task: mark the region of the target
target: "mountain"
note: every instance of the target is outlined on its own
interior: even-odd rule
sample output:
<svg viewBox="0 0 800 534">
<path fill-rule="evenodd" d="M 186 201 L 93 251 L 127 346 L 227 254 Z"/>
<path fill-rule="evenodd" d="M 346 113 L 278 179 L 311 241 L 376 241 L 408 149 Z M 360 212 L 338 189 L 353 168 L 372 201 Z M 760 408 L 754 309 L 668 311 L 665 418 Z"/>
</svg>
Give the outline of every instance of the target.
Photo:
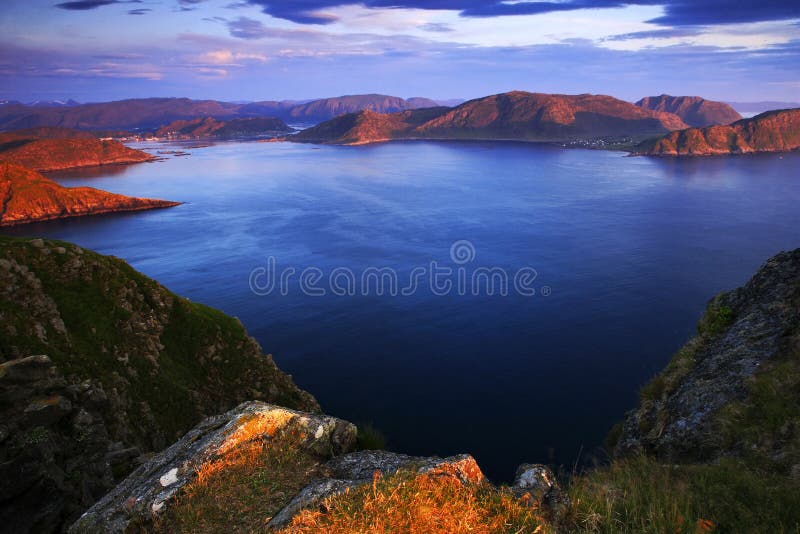
<svg viewBox="0 0 800 534">
<path fill-rule="evenodd" d="M 266 101 L 243 104 L 208 100 L 191 100 L 187 98 L 159 98 L 131 99 L 112 102 L 61 106 L 27 106 L 13 101 L 0 106 L 0 131 L 43 126 L 56 126 L 88 130 L 154 130 L 177 120 L 191 120 L 199 118 L 212 117 L 218 120 L 257 117 L 276 117 L 282 120 L 309 123 L 327 120 L 339 114 L 367 109 L 384 112 L 391 112 L 435 105 L 434 101 L 418 98 L 407 100 L 391 96 L 370 94 L 366 95 L 354 95 L 303 102 L 293 101 Z"/>
<path fill-rule="evenodd" d="M 194 101 L 187 98 L 146 98 L 103 103 L 86 104 L 69 107 L 44 107 L 40 108 L 18 105 L 7 105 L 0 108 L 0 130 L 5 130 L 43 126 L 59 126 L 84 130 L 120 129 L 125 130 L 155 128 L 179 119 L 193 119 L 199 117 L 212 116 L 217 118 L 236 117 L 239 105 L 209 100 Z"/>
<path fill-rule="evenodd" d="M 380 113 L 389 113 L 413 109 L 429 107 L 437 107 L 436 103 L 428 99 L 418 98 L 407 100 L 397 97 L 374 94 L 366 95 L 352 95 L 316 100 L 303 104 L 292 106 L 288 111 L 286 120 L 304 122 L 321 122 L 344 114 L 367 110 Z"/>
<path fill-rule="evenodd" d="M 38 100 L 27 104 L 32 107 L 70 107 L 80 105 L 80 103 L 72 99 L 66 101 L 58 100 Z"/>
<path fill-rule="evenodd" d="M 155 156 L 127 147 L 118 141 L 97 139 L 89 133 L 65 128 L 40 127 L 0 134 L 0 161 L 6 161 L 39 171 L 50 171 L 81 167 L 138 163 L 153 160 Z"/>
<path fill-rule="evenodd" d="M 10 163 L 0 163 L 0 226 L 5 226 L 78 216 L 171 207 L 181 203 L 153 199 L 129 197 L 87 187 L 66 188 L 32 170 Z"/>
<path fill-rule="evenodd" d="M 187 120 L 178 120 L 156 130 L 156 135 L 160 137 L 183 138 L 206 138 L 210 137 L 225 138 L 264 136 L 274 136 L 284 133 L 292 132 L 293 128 L 288 127 L 281 119 L 268 117 L 262 118 L 253 118 L 231 119 L 227 121 L 221 121 L 210 117 Z"/>
<path fill-rule="evenodd" d="M 800 108 L 787 110 L 770 111 L 749 119 L 743 119 L 730 125 L 693 128 L 668 134 L 661 138 L 644 142 L 636 147 L 634 153 L 640 155 L 673 156 L 689 156 L 743 154 L 757 152 L 777 152 L 794 150 L 800 148 Z"/>
<path fill-rule="evenodd" d="M 382 114 L 365 111 L 358 114 L 342 116 L 303 131 L 287 139 L 292 141 L 343 144 L 360 144 L 397 139 L 484 139 L 541 141 L 545 142 L 608 136 L 646 137 L 688 127 L 685 123 L 674 114 L 648 110 L 609 96 L 599 95 L 553 95 L 516 91 L 470 101 L 454 108 L 439 107 L 388 114 Z"/>
<path fill-rule="evenodd" d="M 658 96 L 644 98 L 638 101 L 636 105 L 646 109 L 677 114 L 687 125 L 694 127 L 701 127 L 719 124 L 728 124 L 743 118 L 736 110 L 726 103 L 707 100 L 696 96 L 672 96 L 663 94 Z"/>
<path fill-rule="evenodd" d="M 313 412 L 320 411 L 314 397 L 297 387 L 247 333 L 239 321 L 209 307 L 185 299 L 138 272 L 121 259 L 100 255 L 70 243 L 51 240 L 0 237 L 0 417 L 3 441 L 0 450 L 0 529 L 4 532 L 59 532 L 154 452 L 162 449 L 209 415 L 220 413 L 252 398 Z"/>
</svg>

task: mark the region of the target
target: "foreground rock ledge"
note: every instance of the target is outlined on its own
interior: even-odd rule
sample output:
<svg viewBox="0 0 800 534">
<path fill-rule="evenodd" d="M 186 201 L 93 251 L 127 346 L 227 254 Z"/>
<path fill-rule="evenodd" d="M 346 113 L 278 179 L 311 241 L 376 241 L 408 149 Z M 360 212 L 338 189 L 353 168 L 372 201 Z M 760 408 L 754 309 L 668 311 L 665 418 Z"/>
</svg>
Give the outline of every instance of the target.
<svg viewBox="0 0 800 534">
<path fill-rule="evenodd" d="M 167 510 L 180 490 L 196 478 L 198 468 L 233 450 L 239 445 L 259 439 L 268 439 L 278 431 L 290 428 L 302 436 L 301 446 L 310 452 L 327 458 L 351 450 L 356 438 L 356 427 L 351 423 L 332 417 L 296 411 L 260 402 L 253 401 L 244 403 L 227 413 L 204 420 L 177 442 L 154 457 L 135 471 L 123 482 L 88 510 L 68 531 L 75 533 L 91 532 L 122 533 L 133 524 L 148 524 L 157 516 Z"/>
</svg>

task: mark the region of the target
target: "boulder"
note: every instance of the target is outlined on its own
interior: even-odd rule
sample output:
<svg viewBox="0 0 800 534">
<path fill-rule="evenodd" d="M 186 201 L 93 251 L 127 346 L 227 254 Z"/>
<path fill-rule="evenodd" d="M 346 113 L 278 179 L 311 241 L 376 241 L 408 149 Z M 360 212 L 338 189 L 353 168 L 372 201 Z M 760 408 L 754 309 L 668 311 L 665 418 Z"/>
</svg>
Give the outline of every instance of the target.
<svg viewBox="0 0 800 534">
<path fill-rule="evenodd" d="M 194 480 L 201 467 L 236 450 L 239 446 L 258 440 L 269 440 L 279 432 L 296 431 L 300 437 L 300 446 L 311 453 L 327 458 L 347 452 L 355 443 L 356 427 L 351 423 L 328 416 L 297 411 L 251 400 L 224 414 L 207 418 L 170 447 L 159 453 L 135 471 L 120 484 L 88 510 L 69 530 L 74 533 L 91 532 L 122 533 L 132 525 L 146 525 L 169 508 L 182 488 Z"/>
</svg>

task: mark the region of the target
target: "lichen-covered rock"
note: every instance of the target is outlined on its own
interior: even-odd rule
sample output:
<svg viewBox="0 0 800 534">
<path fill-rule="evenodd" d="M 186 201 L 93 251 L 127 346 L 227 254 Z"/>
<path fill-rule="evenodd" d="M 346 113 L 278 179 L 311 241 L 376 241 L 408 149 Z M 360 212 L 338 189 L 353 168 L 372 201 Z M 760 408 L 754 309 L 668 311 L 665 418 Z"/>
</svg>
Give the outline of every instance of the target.
<svg viewBox="0 0 800 534">
<path fill-rule="evenodd" d="M 754 383 L 762 383 L 761 396 L 768 396 L 778 388 L 788 388 L 786 394 L 775 399 L 780 405 L 798 407 L 800 403 L 794 384 L 799 384 L 797 367 L 800 356 L 800 249 L 779 254 L 767 261 L 745 286 L 715 297 L 709 304 L 705 315 L 698 325 L 698 335 L 681 350 L 663 372 L 642 390 L 640 406 L 627 415 L 615 451 L 617 456 L 646 451 L 668 461 L 709 461 L 721 456 L 760 453 L 767 462 L 782 458 L 788 471 L 793 458 L 784 454 L 790 445 L 797 453 L 800 440 L 796 423 L 784 420 L 771 439 L 759 411 L 770 410 L 771 402 L 763 398 L 757 402 L 752 401 Z M 747 444 L 742 437 L 753 428 L 761 428 L 755 441 Z"/>
<path fill-rule="evenodd" d="M 148 461 L 93 506 L 70 528 L 70 532 L 125 532 L 130 525 L 148 525 L 156 515 L 165 513 L 183 487 L 193 481 L 201 467 L 237 450 L 243 444 L 272 439 L 277 433 L 293 431 L 300 436 L 299 447 L 324 458 L 346 452 L 355 444 L 356 427 L 348 422 L 327 416 L 296 411 L 259 402 L 247 402 L 224 414 L 206 419 L 177 442 Z"/>
<path fill-rule="evenodd" d="M 558 518 L 569 506 L 570 502 L 568 497 L 562 490 L 555 475 L 549 467 L 541 464 L 523 464 L 518 467 L 514 483 L 511 489 L 515 496 L 526 501 L 531 505 L 548 510 L 554 518 Z"/>
<path fill-rule="evenodd" d="M 325 500 L 353 488 L 372 482 L 375 474 L 390 475 L 402 470 L 410 470 L 419 474 L 434 477 L 451 477 L 463 484 L 480 484 L 486 480 L 479 467 L 472 456 L 464 454 L 446 458 L 430 457 L 417 457 L 385 451 L 360 451 L 333 458 L 325 465 L 332 477 L 314 481 L 302 490 L 279 512 L 268 523 L 269 529 L 278 530 L 287 526 L 301 510 L 322 506 Z"/>
</svg>

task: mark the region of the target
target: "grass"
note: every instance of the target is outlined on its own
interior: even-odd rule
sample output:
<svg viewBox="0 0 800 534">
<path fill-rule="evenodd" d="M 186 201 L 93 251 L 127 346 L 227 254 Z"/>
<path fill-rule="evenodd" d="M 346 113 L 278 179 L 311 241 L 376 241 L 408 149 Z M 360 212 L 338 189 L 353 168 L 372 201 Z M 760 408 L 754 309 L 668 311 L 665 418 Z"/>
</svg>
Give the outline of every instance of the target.
<svg viewBox="0 0 800 534">
<path fill-rule="evenodd" d="M 296 445 L 297 436 L 290 433 L 267 439 L 246 440 L 243 444 L 224 454 L 221 458 L 200 467 L 197 478 L 184 488 L 166 514 L 147 530 L 154 533 L 230 533 L 263 531 L 270 518 L 288 503 L 297 492 L 319 474 L 319 460 Z"/>
<path fill-rule="evenodd" d="M 370 423 L 366 423 L 357 426 L 357 435 L 356 439 L 355 450 L 387 450 L 387 441 L 384 434 Z"/>
<path fill-rule="evenodd" d="M 498 489 L 488 484 L 466 485 L 451 477 L 440 477 L 403 472 L 384 477 L 376 474 L 372 483 L 327 499 L 322 507 L 326 510 L 306 510 L 297 515 L 289 526 L 280 532 L 296 534 L 325 532 L 329 534 L 386 533 L 434 534 L 439 533 L 538 533 L 551 532 L 536 509 L 515 498 L 508 489 Z"/>
<path fill-rule="evenodd" d="M 571 532 L 619 533 L 626 532 L 649 533 L 746 532 L 755 534 L 800 532 L 800 509 L 797 505 L 797 497 L 800 493 L 800 483 L 778 475 L 750 469 L 738 461 L 727 460 L 715 465 L 663 465 L 650 458 L 642 456 L 618 461 L 573 479 L 568 489 L 572 504 L 564 529 Z"/>
</svg>

